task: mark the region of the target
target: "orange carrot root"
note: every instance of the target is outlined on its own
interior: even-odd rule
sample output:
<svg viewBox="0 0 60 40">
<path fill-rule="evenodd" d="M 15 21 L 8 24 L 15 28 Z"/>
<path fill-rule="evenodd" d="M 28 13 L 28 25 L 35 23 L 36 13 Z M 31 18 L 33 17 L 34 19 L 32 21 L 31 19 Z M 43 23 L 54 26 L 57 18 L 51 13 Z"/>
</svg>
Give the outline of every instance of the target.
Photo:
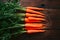
<svg viewBox="0 0 60 40">
<path fill-rule="evenodd" d="M 40 12 L 34 11 L 35 10 L 26 9 L 26 13 L 31 13 L 35 14 L 46 15 Z"/>
<path fill-rule="evenodd" d="M 38 10 L 46 10 L 44 8 L 40 8 L 34 7 L 26 7 L 27 9 Z"/>
<path fill-rule="evenodd" d="M 35 23 L 27 23 L 26 22 L 25 27 L 32 27 L 43 28 L 47 26 L 45 24 Z"/>
<path fill-rule="evenodd" d="M 27 18 L 25 18 L 25 22 L 28 23 L 38 22 L 42 22 L 43 21 L 37 20 L 30 20 Z"/>
<path fill-rule="evenodd" d="M 45 30 L 27 30 L 27 33 L 34 33 L 41 32 L 45 32 Z"/>
<path fill-rule="evenodd" d="M 45 21 L 45 19 L 43 18 L 38 18 L 32 17 L 28 17 L 29 20 L 38 20 L 42 21 L 40 20 Z"/>
<path fill-rule="evenodd" d="M 36 27 L 26 26 L 25 29 L 28 30 L 40 30 L 45 28 L 41 27 L 43 28 L 39 27 Z"/>
<path fill-rule="evenodd" d="M 46 16 L 34 14 L 26 13 L 26 17 L 43 17 L 44 18 Z"/>
</svg>

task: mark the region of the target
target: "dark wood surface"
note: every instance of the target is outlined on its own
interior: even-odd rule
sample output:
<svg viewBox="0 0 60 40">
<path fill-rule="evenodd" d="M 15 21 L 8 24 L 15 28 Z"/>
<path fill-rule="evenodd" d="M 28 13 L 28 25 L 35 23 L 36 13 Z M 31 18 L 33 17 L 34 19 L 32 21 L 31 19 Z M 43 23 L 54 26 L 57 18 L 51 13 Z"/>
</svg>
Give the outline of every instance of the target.
<svg viewBox="0 0 60 40">
<path fill-rule="evenodd" d="M 43 4 L 44 4 L 46 8 L 56 8 L 57 9 L 58 8 L 59 10 L 60 6 L 60 0 L 22 0 L 20 1 L 21 5 L 26 7 L 27 6 L 33 6 L 37 7 L 42 5 Z"/>
</svg>

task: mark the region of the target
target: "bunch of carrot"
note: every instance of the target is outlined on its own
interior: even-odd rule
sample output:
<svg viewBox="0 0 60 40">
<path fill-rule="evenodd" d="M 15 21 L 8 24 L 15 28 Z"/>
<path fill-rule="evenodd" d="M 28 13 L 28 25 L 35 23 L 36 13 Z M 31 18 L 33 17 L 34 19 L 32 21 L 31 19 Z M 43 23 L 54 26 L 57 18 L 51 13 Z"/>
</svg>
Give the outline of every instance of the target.
<svg viewBox="0 0 60 40">
<path fill-rule="evenodd" d="M 46 10 L 44 8 L 40 8 L 32 7 L 28 7 L 27 6 L 26 11 L 25 24 L 25 28 L 27 31 L 27 33 L 32 33 L 41 32 L 45 32 L 45 30 L 40 30 L 46 27 L 46 25 L 42 23 L 42 21 L 46 21 L 45 17 L 47 16 L 43 13 L 41 12 L 37 12 L 40 11 Z M 38 10 L 36 11 L 33 10 Z"/>
<path fill-rule="evenodd" d="M 42 8 L 32 7 L 26 7 L 26 11 L 25 9 L 26 13 L 17 13 L 18 16 L 19 14 L 20 20 L 24 23 L 25 21 L 25 24 L 20 24 L 23 25 L 24 25 L 24 29 L 25 29 L 27 33 L 32 33 L 41 32 L 45 32 L 45 30 L 40 30 L 46 27 L 46 25 L 41 22 L 45 22 L 47 20 L 45 19 L 46 15 L 42 12 L 39 11 L 44 11 L 46 9 Z M 36 11 L 35 12 L 35 10 L 36 10 Z M 21 23 L 21 22 L 20 21 L 20 23 Z"/>
<path fill-rule="evenodd" d="M 41 12 L 33 11 L 36 10 L 40 10 L 38 11 L 42 10 L 46 10 L 43 8 L 29 7 L 26 8 L 22 7 L 21 8 L 21 4 L 20 6 L 18 2 L 20 1 L 18 0 L 7 0 L 7 2 L 2 2 L 2 0 L 0 0 L 0 40 L 10 40 L 11 36 L 14 35 L 16 36 L 16 34 L 19 34 L 27 32 L 28 33 L 42 32 L 46 31 L 44 30 L 39 30 L 45 27 L 46 25 L 42 23 L 42 21 L 46 21 L 45 18 L 45 14 L 44 14 Z M 20 11 L 20 12 L 16 12 L 19 11 Z M 22 11 L 23 12 L 21 12 L 21 11 Z"/>
</svg>

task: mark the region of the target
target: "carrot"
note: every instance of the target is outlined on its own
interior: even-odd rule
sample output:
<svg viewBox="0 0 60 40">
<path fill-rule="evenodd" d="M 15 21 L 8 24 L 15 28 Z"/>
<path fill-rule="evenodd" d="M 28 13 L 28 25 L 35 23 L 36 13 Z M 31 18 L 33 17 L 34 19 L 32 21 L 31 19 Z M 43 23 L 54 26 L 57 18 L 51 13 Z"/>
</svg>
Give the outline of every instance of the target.
<svg viewBox="0 0 60 40">
<path fill-rule="evenodd" d="M 39 30 L 45 28 L 45 25 L 43 24 L 37 24 L 33 23 L 35 24 L 31 23 L 26 23 L 25 25 L 25 29 L 27 32 L 28 33 L 32 33 L 41 32 L 45 32 L 47 30 Z"/>
<path fill-rule="evenodd" d="M 46 16 L 34 14 L 26 13 L 26 17 L 44 17 Z"/>
<path fill-rule="evenodd" d="M 41 27 L 43 28 L 36 27 L 32 27 L 28 26 L 24 28 L 27 30 L 43 30 L 45 28 Z"/>
<path fill-rule="evenodd" d="M 47 30 L 27 30 L 27 33 L 34 33 L 41 32 L 45 32 Z"/>
<path fill-rule="evenodd" d="M 34 7 L 26 7 L 27 9 L 38 10 L 46 10 L 44 8 L 40 8 Z"/>
<path fill-rule="evenodd" d="M 31 23 L 36 22 L 43 22 L 39 20 L 30 20 L 27 18 L 25 18 L 25 22 L 28 23 L 29 23 L 33 22 Z"/>
<path fill-rule="evenodd" d="M 46 27 L 46 25 L 41 23 L 27 23 L 26 22 L 25 27 L 33 27 L 42 28 Z"/>
<path fill-rule="evenodd" d="M 35 20 L 44 21 L 47 19 L 42 18 L 30 17 L 27 18 L 31 21 L 32 20 L 37 21 Z"/>
<path fill-rule="evenodd" d="M 35 10 L 26 9 L 26 13 L 31 13 L 35 14 L 46 15 L 40 12 L 34 11 Z"/>
</svg>

